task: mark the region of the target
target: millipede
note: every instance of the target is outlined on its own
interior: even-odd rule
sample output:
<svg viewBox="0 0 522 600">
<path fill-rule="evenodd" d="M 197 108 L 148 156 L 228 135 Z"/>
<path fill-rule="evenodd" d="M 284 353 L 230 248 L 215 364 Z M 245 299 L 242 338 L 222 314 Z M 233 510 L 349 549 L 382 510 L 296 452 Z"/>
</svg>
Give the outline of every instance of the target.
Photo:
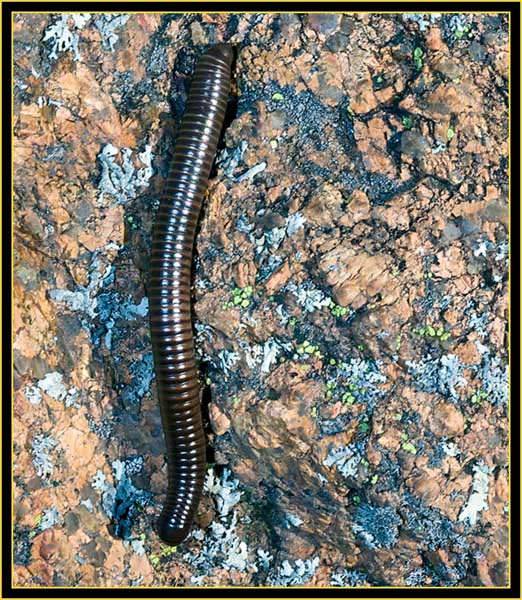
<svg viewBox="0 0 522 600">
<path fill-rule="evenodd" d="M 157 533 L 164 542 L 174 545 L 184 540 L 190 531 L 202 493 L 206 464 L 206 445 L 200 403 L 200 391 L 192 326 L 190 280 L 197 223 L 225 117 L 230 89 L 233 50 L 228 44 L 217 44 L 202 55 L 197 63 L 191 83 L 185 110 L 175 144 L 174 154 L 161 196 L 152 234 L 148 291 L 150 326 L 157 388 L 162 424 L 167 448 L 168 483 L 166 500 L 157 523 Z"/>
</svg>

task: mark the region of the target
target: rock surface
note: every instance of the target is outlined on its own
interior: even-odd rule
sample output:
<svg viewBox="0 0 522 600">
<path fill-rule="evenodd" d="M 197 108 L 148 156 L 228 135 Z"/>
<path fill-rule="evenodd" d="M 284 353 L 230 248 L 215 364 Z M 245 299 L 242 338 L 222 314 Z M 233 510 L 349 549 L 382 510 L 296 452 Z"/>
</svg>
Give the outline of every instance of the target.
<svg viewBox="0 0 522 600">
<path fill-rule="evenodd" d="M 507 177 L 508 28 L 506 15 L 414 15 L 170 14 L 20 14 L 14 19 L 15 209 L 14 306 L 15 584 L 19 586 L 297 585 L 314 586 L 505 586 L 507 582 L 508 522 L 507 377 L 508 182 Z M 205 392 L 210 462 L 205 495 L 191 539 L 175 550 L 163 546 L 152 530 L 165 490 L 164 445 L 153 377 L 145 288 L 151 225 L 195 61 L 207 45 L 224 40 L 238 47 L 231 112 L 201 223 L 194 280 L 195 319 Z"/>
</svg>

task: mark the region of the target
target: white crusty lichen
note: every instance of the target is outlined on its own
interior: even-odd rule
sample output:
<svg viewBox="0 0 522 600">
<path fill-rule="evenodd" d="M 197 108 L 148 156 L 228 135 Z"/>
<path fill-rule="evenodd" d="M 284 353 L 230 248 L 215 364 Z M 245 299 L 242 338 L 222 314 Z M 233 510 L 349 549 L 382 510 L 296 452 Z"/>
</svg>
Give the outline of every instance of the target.
<svg viewBox="0 0 522 600">
<path fill-rule="evenodd" d="M 264 235 L 264 239 L 263 244 L 267 244 L 271 251 L 278 249 L 286 235 L 286 227 L 276 227 L 266 231 Z"/>
<path fill-rule="evenodd" d="M 98 251 L 95 251 L 89 269 L 89 282 L 87 286 L 79 286 L 76 291 L 72 291 L 64 289 L 51 289 L 48 293 L 49 299 L 57 303 L 63 304 L 70 310 L 74 312 L 84 312 L 91 319 L 95 318 L 98 304 L 97 292 L 102 285 L 113 275 L 114 267 L 110 264 L 104 264 L 108 257 L 100 257 Z"/>
<path fill-rule="evenodd" d="M 248 146 L 248 141 L 241 141 L 238 147 L 231 149 L 226 148 L 218 154 L 216 161 L 217 165 L 224 170 L 225 176 L 233 180 L 235 179 L 234 174 L 235 170 L 243 159 L 243 155 Z"/>
<path fill-rule="evenodd" d="M 250 180 L 258 174 L 265 170 L 267 166 L 267 162 L 262 162 L 252 167 L 242 174 L 236 177 L 235 181 L 239 183 L 245 180 Z"/>
<path fill-rule="evenodd" d="M 141 317 L 145 317 L 148 313 L 149 306 L 147 297 L 143 297 L 141 301 L 137 304 L 134 304 L 131 298 L 124 300 L 119 304 L 115 303 L 114 308 L 107 319 L 104 324 L 107 330 L 104 336 L 105 345 L 109 351 L 112 349 L 112 344 L 113 330 L 118 319 L 133 320 Z"/>
<path fill-rule="evenodd" d="M 342 587 L 358 587 L 363 585 L 367 583 L 367 575 L 354 570 L 349 570 L 344 568 L 339 570 L 332 574 L 330 582 L 331 586 Z"/>
<path fill-rule="evenodd" d="M 450 354 L 443 355 L 439 358 L 435 358 L 428 354 L 419 361 L 405 361 L 409 371 L 413 376 L 416 384 L 420 389 L 429 393 L 437 392 L 454 401 L 458 400 L 460 396 L 456 388 L 467 386 L 467 381 L 463 374 L 464 366 L 456 355 Z"/>
<path fill-rule="evenodd" d="M 488 508 L 487 502 L 489 487 L 489 478 L 491 473 L 491 469 L 483 461 L 479 461 L 473 468 L 474 474 L 472 484 L 472 492 L 466 504 L 463 508 L 458 518 L 462 522 L 467 521 L 471 526 L 475 525 L 478 519 L 479 513 Z"/>
<path fill-rule="evenodd" d="M 38 388 L 52 398 L 60 401 L 64 401 L 66 407 L 74 406 L 79 394 L 77 389 L 72 386 L 68 388 L 63 382 L 63 375 L 56 371 L 45 374 L 43 379 L 39 380 L 37 384 Z"/>
<path fill-rule="evenodd" d="M 232 508 L 240 501 L 241 493 L 239 489 L 239 481 L 232 478 L 230 471 L 225 468 L 221 478 L 217 477 L 213 469 L 211 467 L 207 473 L 204 484 L 204 489 L 213 496 L 218 512 L 220 516 L 227 516 Z"/>
<path fill-rule="evenodd" d="M 72 51 L 74 60 L 78 62 L 82 60 L 79 50 L 79 37 L 77 31 L 83 29 L 85 25 L 90 19 L 91 15 L 87 13 L 82 13 L 70 14 L 66 13 L 58 16 L 52 25 L 47 29 L 43 38 L 43 42 L 52 41 L 52 47 L 48 57 L 50 59 L 57 59 L 58 55 L 67 51 Z"/>
<path fill-rule="evenodd" d="M 362 458 L 353 444 L 346 446 L 340 446 L 331 450 L 323 462 L 324 465 L 328 467 L 333 466 L 345 477 L 355 477 L 357 474 L 357 469 Z"/>
<path fill-rule="evenodd" d="M 197 530 L 192 531 L 192 537 L 204 543 L 198 554 L 186 553 L 183 557 L 196 571 L 191 578 L 191 583 L 195 585 L 203 585 L 206 576 L 212 572 L 214 568 L 235 569 L 241 571 L 257 572 L 257 566 L 246 543 L 238 537 L 237 531 L 238 515 L 234 508 L 240 500 L 239 482 L 232 477 L 230 472 L 226 468 L 219 478 L 211 467 L 206 476 L 204 488 L 210 495 L 215 503 L 218 515 L 216 520 L 211 524 L 207 531 Z"/>
<path fill-rule="evenodd" d="M 39 525 L 40 530 L 43 531 L 49 529 L 55 525 L 60 522 L 61 518 L 60 512 L 55 507 L 49 509 L 45 509 Z"/>
<path fill-rule="evenodd" d="M 303 307 L 306 312 L 313 312 L 329 305 L 330 303 L 330 298 L 328 297 L 310 281 L 305 281 L 302 285 L 298 286 L 293 282 L 289 282 L 283 289 L 283 291 L 289 291 L 295 296 L 298 304 Z"/>
<path fill-rule="evenodd" d="M 226 377 L 228 376 L 234 366 L 240 359 L 240 357 L 238 353 L 234 351 L 230 351 L 223 349 L 218 352 L 219 363 L 222 370 Z"/>
<path fill-rule="evenodd" d="M 102 46 L 105 50 L 113 51 L 115 45 L 119 38 L 115 31 L 125 25 L 131 15 L 119 14 L 112 14 L 108 13 L 98 15 L 94 18 L 93 23 L 100 33 L 101 36 Z"/>
<path fill-rule="evenodd" d="M 33 465 L 39 477 L 43 478 L 47 478 L 51 476 L 54 470 L 53 462 L 49 453 L 52 450 L 58 445 L 58 441 L 49 435 L 38 435 L 33 440 L 31 449 Z"/>
<path fill-rule="evenodd" d="M 298 527 L 304 523 L 304 522 L 299 516 L 288 512 L 284 514 L 283 522 L 286 528 L 297 527 Z"/>
<path fill-rule="evenodd" d="M 97 157 L 101 165 L 102 172 L 98 186 L 100 191 L 98 201 L 102 202 L 106 194 L 115 198 L 118 204 L 123 204 L 129 200 L 137 197 L 138 188 L 145 188 L 149 186 L 149 181 L 153 174 L 152 163 L 153 158 L 152 147 L 146 143 L 144 152 L 138 153 L 138 158 L 143 167 L 136 169 L 133 157 L 133 151 L 129 148 L 125 147 L 121 149 L 121 159 L 116 160 L 120 152 L 118 148 L 109 143 L 104 146 Z"/>
<path fill-rule="evenodd" d="M 277 361 L 277 357 L 283 349 L 287 351 L 291 349 L 291 343 L 285 342 L 277 338 L 271 337 L 262 344 L 250 344 L 242 339 L 238 343 L 244 357 L 246 363 L 249 368 L 253 369 L 260 365 L 260 371 L 263 373 L 269 373 L 271 368 Z"/>
<path fill-rule="evenodd" d="M 293 561 L 284 560 L 276 572 L 270 574 L 268 580 L 269 584 L 275 586 L 297 586 L 302 585 L 310 580 L 314 575 L 319 563 L 319 558 L 315 557 L 311 559 L 304 560 L 300 559 Z"/>
<path fill-rule="evenodd" d="M 502 365 L 500 358 L 492 354 L 489 348 L 477 341 L 476 346 L 482 357 L 482 362 L 480 366 L 475 369 L 482 382 L 482 391 L 485 400 L 494 405 L 506 405 L 509 397 L 509 368 L 508 364 Z"/>
<path fill-rule="evenodd" d="M 276 339 L 268 339 L 263 346 L 263 360 L 261 366 L 261 372 L 268 373 L 270 370 L 271 365 L 275 363 L 278 355 L 281 349 L 281 346 Z"/>
<path fill-rule="evenodd" d="M 405 21 L 412 21 L 417 23 L 421 32 L 425 32 L 432 24 L 436 23 L 440 19 L 442 15 L 438 13 L 403 13 L 401 18 Z"/>
<path fill-rule="evenodd" d="M 289 237 L 293 235 L 298 231 L 304 227 L 304 223 L 306 222 L 306 218 L 299 212 L 295 212 L 287 217 L 286 222 L 286 233 Z"/>
<path fill-rule="evenodd" d="M 42 394 L 40 388 L 36 385 L 24 386 L 24 394 L 31 404 L 36 405 L 40 404 L 42 400 Z"/>
<path fill-rule="evenodd" d="M 257 549 L 258 561 L 259 567 L 263 570 L 268 570 L 270 566 L 270 562 L 273 560 L 273 556 L 267 551 L 264 550 L 260 548 Z"/>
</svg>

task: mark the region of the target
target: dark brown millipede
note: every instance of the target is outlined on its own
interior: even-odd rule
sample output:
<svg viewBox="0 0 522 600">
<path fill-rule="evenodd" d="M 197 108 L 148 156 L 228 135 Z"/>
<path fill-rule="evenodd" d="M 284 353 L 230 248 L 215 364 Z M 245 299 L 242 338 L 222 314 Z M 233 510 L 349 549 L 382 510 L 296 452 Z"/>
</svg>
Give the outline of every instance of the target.
<svg viewBox="0 0 522 600">
<path fill-rule="evenodd" d="M 200 406 L 200 393 L 191 318 L 190 276 L 196 227 L 225 116 L 230 88 L 230 77 L 233 54 L 231 47 L 224 44 L 217 44 L 200 57 L 194 73 L 185 111 L 177 137 L 173 159 L 161 197 L 153 231 L 149 278 L 149 303 L 150 325 L 159 403 L 167 450 L 168 472 L 167 498 L 157 524 L 158 535 L 168 544 L 179 544 L 189 533 L 202 492 L 206 465 L 206 446 Z"/>
</svg>

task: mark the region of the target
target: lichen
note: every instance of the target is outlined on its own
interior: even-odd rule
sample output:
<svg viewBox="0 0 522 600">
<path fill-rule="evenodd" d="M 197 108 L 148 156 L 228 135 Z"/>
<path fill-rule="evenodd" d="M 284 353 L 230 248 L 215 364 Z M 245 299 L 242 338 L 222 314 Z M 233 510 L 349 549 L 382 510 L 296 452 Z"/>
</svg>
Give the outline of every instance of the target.
<svg viewBox="0 0 522 600">
<path fill-rule="evenodd" d="M 100 32 L 103 48 L 110 51 L 114 51 L 114 47 L 119 38 L 115 31 L 124 26 L 126 22 L 130 19 L 130 15 L 105 13 L 105 14 L 97 15 L 93 20 L 94 25 Z"/>
<path fill-rule="evenodd" d="M 369 548 L 392 548 L 396 544 L 398 537 L 398 528 L 401 523 L 401 519 L 392 506 L 387 506 L 381 507 L 370 504 L 363 504 L 357 508 L 355 515 L 355 523 L 352 528 L 354 532 L 360 535 Z"/>
<path fill-rule="evenodd" d="M 348 446 L 342 446 L 332 449 L 324 461 L 323 464 L 328 467 L 333 466 L 346 478 L 350 477 L 354 478 L 357 474 L 357 468 L 362 458 L 353 444 Z"/>
<path fill-rule="evenodd" d="M 456 388 L 462 387 L 467 384 L 467 380 L 462 374 L 464 367 L 457 356 L 450 354 L 443 355 L 439 358 L 434 358 L 429 354 L 418 361 L 405 361 L 409 371 L 414 377 L 414 383 L 420 389 L 429 393 L 438 392 L 452 401 L 456 401 L 461 397 Z"/>
<path fill-rule="evenodd" d="M 368 575 L 364 573 L 354 570 L 349 570 L 344 568 L 339 570 L 332 574 L 330 581 L 330 585 L 338 587 L 361 587 L 368 582 Z"/>
<path fill-rule="evenodd" d="M 403 498 L 403 503 L 400 511 L 403 518 L 404 528 L 416 541 L 429 550 L 436 550 L 440 548 L 447 548 L 453 545 L 459 546 L 465 544 L 464 540 L 461 535 L 456 532 L 453 523 L 438 510 L 425 505 L 420 499 L 407 492 Z"/>
<path fill-rule="evenodd" d="M 51 435 L 37 435 L 32 442 L 31 452 L 33 456 L 33 464 L 38 475 L 42 478 L 49 478 L 52 474 L 54 470 L 53 462 L 49 454 L 49 451 L 54 449 L 58 445 L 58 441 L 54 439 Z"/>
<path fill-rule="evenodd" d="M 506 363 L 503 367 L 499 358 L 491 354 L 488 350 L 485 354 L 483 364 L 478 371 L 478 375 L 482 382 L 482 392 L 486 400 L 491 404 L 500 406 L 507 405 L 509 397 L 509 367 Z"/>
<path fill-rule="evenodd" d="M 305 281 L 300 287 L 290 281 L 283 289 L 283 291 L 289 291 L 295 296 L 299 305 L 305 309 L 305 311 L 311 313 L 324 307 L 329 306 L 330 302 L 330 298 L 310 281 Z"/>
<path fill-rule="evenodd" d="M 84 313 L 85 317 L 81 324 L 88 330 L 90 330 L 90 326 L 97 313 L 98 302 L 97 293 L 102 286 L 106 285 L 112 281 L 114 277 L 114 269 L 113 265 L 107 262 L 107 257 L 103 255 L 98 251 L 95 251 L 92 256 L 89 267 L 89 282 L 87 286 L 78 286 L 77 290 L 73 291 L 61 289 L 53 289 L 49 290 L 48 295 L 49 299 L 57 303 L 66 305 L 69 310 Z"/>
<path fill-rule="evenodd" d="M 441 18 L 441 14 L 435 13 L 404 13 L 401 18 L 405 21 L 411 21 L 417 23 L 421 32 L 425 32 L 426 31 Z"/>
<path fill-rule="evenodd" d="M 121 148 L 121 165 L 115 160 L 120 151 L 113 144 L 106 144 L 97 157 L 100 163 L 102 171 L 98 187 L 100 191 L 98 198 L 99 204 L 103 201 L 106 194 L 113 197 L 119 205 L 137 197 L 139 188 L 145 188 L 149 187 L 149 181 L 153 174 L 152 163 L 153 155 L 151 146 L 146 143 L 144 152 L 138 153 L 138 158 L 143 167 L 136 169 L 133 157 L 133 151 L 129 148 Z"/>
<path fill-rule="evenodd" d="M 298 559 L 294 561 L 284 560 L 275 573 L 271 573 L 268 578 L 268 583 L 273 586 L 283 586 L 285 587 L 302 585 L 309 581 L 314 575 L 316 570 L 319 565 L 319 558 L 315 557 L 311 559 Z"/>
<path fill-rule="evenodd" d="M 186 553 L 182 556 L 196 571 L 191 578 L 191 583 L 195 585 L 202 585 L 206 577 L 216 568 L 220 567 L 228 570 L 235 569 L 241 571 L 257 572 L 256 562 L 246 542 L 238 537 L 237 530 L 238 517 L 237 512 L 233 509 L 240 500 L 241 494 L 238 481 L 232 478 L 230 473 L 226 468 L 219 478 L 211 467 L 207 473 L 205 481 L 205 489 L 211 496 L 216 506 L 218 518 L 211 523 L 207 531 L 195 530 L 191 533 L 194 539 L 204 541 L 203 546 L 198 554 Z"/>
<path fill-rule="evenodd" d="M 69 388 L 66 387 L 63 382 L 63 375 L 58 372 L 50 372 L 45 375 L 43 379 L 39 380 L 37 384 L 38 388 L 49 396 L 57 400 L 64 401 L 66 407 L 74 406 L 79 395 L 78 391 L 73 385 Z"/>
<path fill-rule="evenodd" d="M 286 235 L 290 237 L 292 236 L 305 226 L 304 225 L 306 222 L 306 218 L 299 212 L 295 212 L 288 216 L 286 220 Z"/>
<path fill-rule="evenodd" d="M 102 509 L 111 520 L 111 530 L 116 537 L 128 540 L 132 539 L 132 530 L 136 513 L 149 504 L 152 496 L 151 492 L 136 488 L 130 479 L 130 476 L 140 471 L 144 463 L 142 457 L 135 456 L 120 460 L 116 460 L 112 462 L 113 483 L 108 482 L 104 472 L 99 469 L 91 482 L 92 488 L 101 493 Z"/>
<path fill-rule="evenodd" d="M 488 506 L 487 502 L 489 487 L 489 478 L 492 471 L 482 460 L 472 467 L 474 474 L 472 484 L 472 492 L 466 504 L 462 509 L 459 515 L 459 521 L 467 522 L 472 526 L 476 524 L 480 512 L 487 510 Z"/>
<path fill-rule="evenodd" d="M 299 516 L 292 513 L 286 512 L 283 519 L 283 524 L 288 528 L 294 527 L 298 527 L 304 523 L 304 522 Z"/>
<path fill-rule="evenodd" d="M 60 512 L 56 508 L 52 507 L 54 508 L 44 510 L 39 525 L 40 530 L 43 531 L 47 529 L 51 528 L 55 525 L 60 522 L 61 518 Z"/>
<path fill-rule="evenodd" d="M 239 183 L 245 180 L 251 180 L 257 175 L 265 170 L 268 164 L 264 161 L 250 168 L 239 176 L 235 177 L 235 182 Z"/>
<path fill-rule="evenodd" d="M 24 394 L 31 404 L 36 405 L 40 404 L 42 400 L 42 394 L 40 388 L 36 385 L 24 386 Z"/>
<path fill-rule="evenodd" d="M 228 515 L 230 511 L 240 500 L 242 492 L 238 488 L 239 482 L 231 477 L 231 473 L 228 469 L 224 469 L 221 478 L 217 477 L 212 467 L 207 472 L 204 485 L 204 490 L 212 495 L 218 511 L 219 515 L 223 517 Z"/>
<path fill-rule="evenodd" d="M 58 53 L 63 53 L 69 50 L 73 52 L 73 57 L 76 62 L 82 60 L 79 50 L 79 37 L 77 31 L 83 29 L 86 23 L 91 19 L 91 15 L 87 13 L 81 13 L 71 14 L 65 13 L 60 15 L 46 31 L 42 42 L 51 41 L 52 45 L 51 51 L 47 57 L 51 60 L 58 59 Z"/>
<path fill-rule="evenodd" d="M 226 377 L 230 373 L 234 366 L 240 359 L 238 352 L 225 350 L 219 350 L 218 354 L 219 364 Z"/>
</svg>

